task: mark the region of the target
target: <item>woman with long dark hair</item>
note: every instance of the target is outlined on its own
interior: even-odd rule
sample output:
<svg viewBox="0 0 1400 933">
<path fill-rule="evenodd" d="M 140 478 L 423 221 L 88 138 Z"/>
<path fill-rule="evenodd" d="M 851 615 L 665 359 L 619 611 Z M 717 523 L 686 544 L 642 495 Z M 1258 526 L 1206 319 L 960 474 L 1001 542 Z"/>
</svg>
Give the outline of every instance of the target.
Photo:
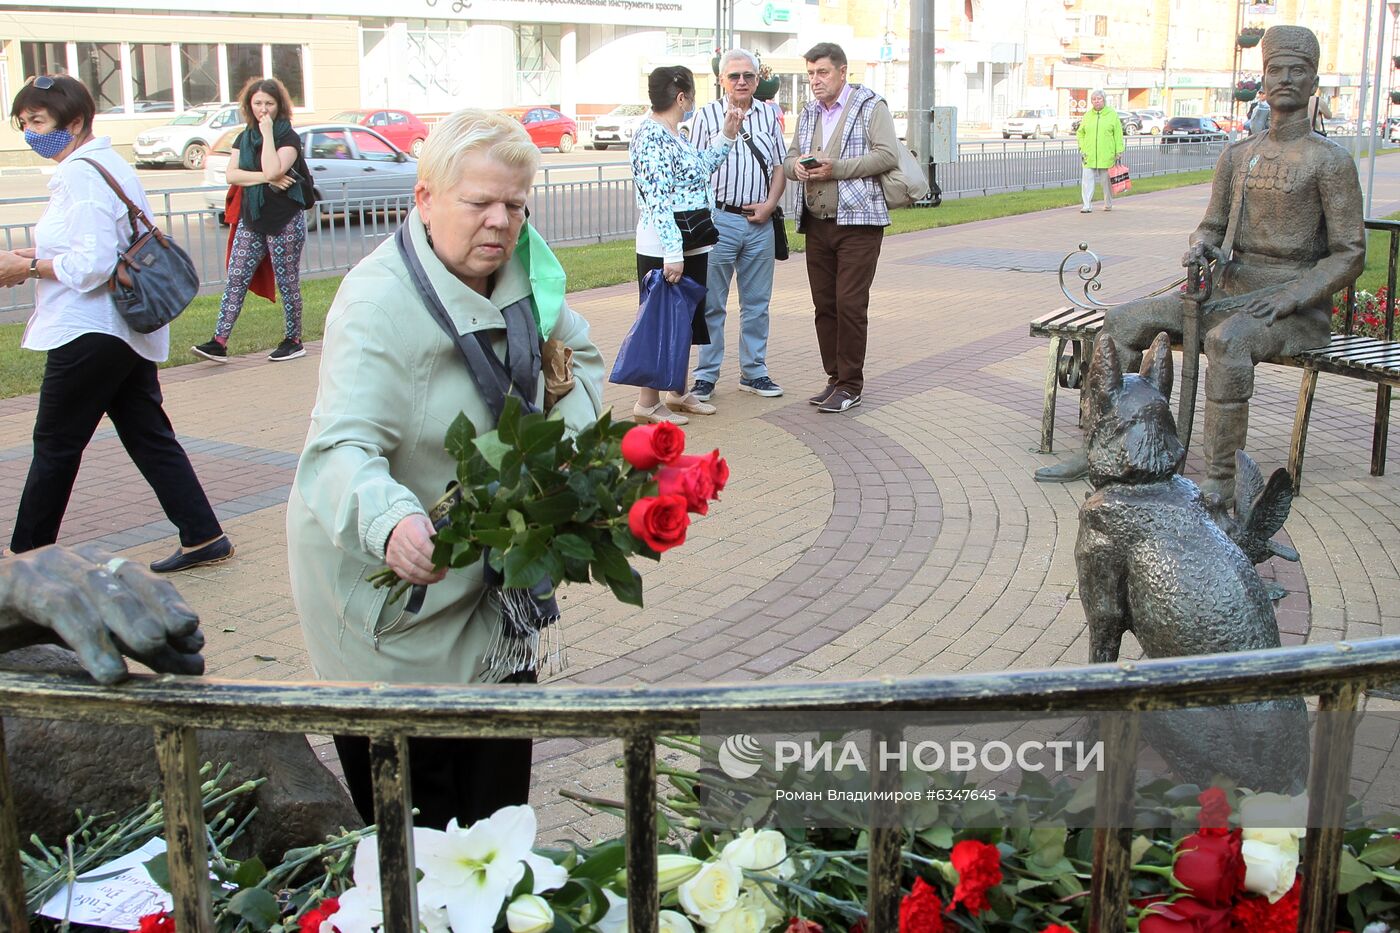
<svg viewBox="0 0 1400 933">
<path fill-rule="evenodd" d="M 696 99 L 693 73 L 682 65 L 656 68 L 649 76 L 649 95 L 653 112 L 641 123 L 632 140 L 631 160 L 640 215 L 636 236 L 637 266 L 639 286 L 651 270 L 660 270 L 667 281 L 678 282 L 684 275 L 705 286 L 710 246 L 685 250 L 674 212 L 713 208 L 712 173 L 723 163 L 736 139 L 743 115 L 732 106 L 726 111 L 723 126 L 714 146 L 701 152 L 680 136 L 679 125 L 694 110 Z M 673 393 L 663 402 L 657 388 L 642 387 L 633 414 L 637 423 L 689 423 L 684 413 L 707 415 L 715 413 L 715 407 L 688 394 Z M 704 291 L 692 315 L 692 344 L 708 344 L 710 340 L 704 314 Z"/>
<path fill-rule="evenodd" d="M 191 349 L 196 355 L 218 362 L 227 362 L 227 343 L 257 269 L 265 259 L 270 262 L 285 314 L 285 338 L 268 358 L 276 362 L 305 356 L 302 341 L 302 299 L 299 282 L 299 267 L 306 236 L 303 211 L 310 206 L 302 182 L 307 177 L 299 135 L 290 127 L 292 108 L 286 87 L 276 78 L 254 78 L 247 83 L 238 97 L 247 127 L 235 138 L 226 173 L 227 182 L 240 188 L 241 201 L 229 251 L 227 279 L 214 338 Z"/>
<path fill-rule="evenodd" d="M 163 408 L 156 366 L 168 357 L 169 335 L 167 326 L 147 334 L 133 332 L 115 306 L 107 287 L 116 259 L 132 236 L 126 207 L 95 166 L 105 169 L 128 199 L 149 215 L 152 209 L 132 167 L 113 150 L 109 138 L 93 135 L 94 101 L 84 84 L 69 76 L 45 75 L 26 82 L 14 99 L 10 116 L 36 154 L 58 163 L 49 185 L 50 201 L 34 229 L 34 247 L 0 252 L 0 286 L 11 287 L 35 280 L 35 306 L 22 338 L 24 349 L 48 352 L 33 435 L 34 451 L 12 532 L 10 549 L 19 553 L 55 543 L 85 451 L 104 413 L 110 418 L 120 440 L 178 531 L 181 546 L 173 555 L 150 565 L 155 572 L 172 572 L 225 560 L 234 554 Z"/>
</svg>

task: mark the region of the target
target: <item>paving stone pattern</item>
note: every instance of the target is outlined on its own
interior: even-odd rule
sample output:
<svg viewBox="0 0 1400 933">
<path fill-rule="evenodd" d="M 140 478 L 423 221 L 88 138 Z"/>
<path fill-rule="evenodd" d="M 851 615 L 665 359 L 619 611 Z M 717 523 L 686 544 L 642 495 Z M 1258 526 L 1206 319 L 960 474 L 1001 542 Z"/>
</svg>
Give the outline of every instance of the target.
<svg viewBox="0 0 1400 933">
<path fill-rule="evenodd" d="M 768 361 L 786 396 L 767 400 L 738 392 L 734 340 L 714 401 L 718 415 L 691 419 L 689 449 L 721 448 L 733 472 L 721 502 L 692 526 L 686 546 L 644 567 L 646 608 L 620 606 L 604 589 L 572 586 L 560 593 L 571 666 L 553 681 L 592 684 L 839 680 L 1082 664 L 1089 653 L 1073 562 L 1078 507 L 1088 486 L 1035 484 L 1030 474 L 1051 458 L 1036 454 L 1046 345 L 1027 336 L 1028 320 L 1064 302 L 1050 269 L 1080 242 L 1113 250 L 1105 270 L 1105 295 L 1143 294 L 1169 281 L 1209 193 L 1200 187 L 1122 199 L 1113 213 L 1084 215 L 1071 208 L 887 238 L 873 290 L 866 390 L 862 406 L 844 415 L 819 414 L 805 399 L 822 385 L 802 257 L 778 265 Z M 236 560 L 183 574 L 178 585 L 205 622 L 211 675 L 264 680 L 312 679 L 286 582 L 284 507 L 315 394 L 319 344 L 302 360 L 272 365 L 261 355 L 163 372 L 167 409 L 237 549 Z M 1285 644 L 1400 634 L 1396 478 L 1368 476 L 1373 390 L 1357 382 L 1323 376 L 1316 396 L 1304 481 L 1285 535 L 1302 556 L 1300 565 L 1273 560 L 1262 571 L 1286 588 L 1277 615 Z M 163 556 L 176 546 L 173 530 L 106 423 L 89 446 L 62 532 L 64 543 L 95 541 L 143 561 Z M 536 745 L 535 801 L 546 837 L 593 838 L 617 828 L 615 821 L 559 796 L 560 789 L 615 799 L 622 795 L 617 742 L 542 738 Z M 1299 373 L 1261 366 L 1251 429 L 1251 452 L 1266 471 L 1285 464 Z M 36 397 L 0 400 L 0 539 L 6 540 L 28 463 Z M 621 285 L 570 296 L 607 356 L 613 355 L 635 312 L 635 286 Z M 1378 217 L 1400 209 L 1400 161 L 1388 156 L 1378 177 Z M 1057 445 L 1078 447 L 1077 392 L 1060 393 Z M 1394 750 L 1393 737 L 1373 739 L 1366 755 L 1379 774 Z M 620 412 L 631 406 L 633 389 L 609 385 L 606 398 Z M 1187 475 L 1201 475 L 1193 453 Z"/>
</svg>

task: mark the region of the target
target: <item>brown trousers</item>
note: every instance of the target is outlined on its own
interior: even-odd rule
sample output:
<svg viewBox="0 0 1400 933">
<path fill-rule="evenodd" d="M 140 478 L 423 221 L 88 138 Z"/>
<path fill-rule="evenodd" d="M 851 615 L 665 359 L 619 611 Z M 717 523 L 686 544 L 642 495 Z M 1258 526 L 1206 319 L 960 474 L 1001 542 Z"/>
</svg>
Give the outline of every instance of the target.
<svg viewBox="0 0 1400 933">
<path fill-rule="evenodd" d="M 884 227 L 875 225 L 838 225 L 835 220 L 825 220 L 806 214 L 803 225 L 806 241 L 806 265 L 815 312 L 815 328 L 823 365 L 830 385 L 837 385 L 858 396 L 863 391 L 863 367 L 866 355 L 869 296 L 882 244 Z"/>
</svg>

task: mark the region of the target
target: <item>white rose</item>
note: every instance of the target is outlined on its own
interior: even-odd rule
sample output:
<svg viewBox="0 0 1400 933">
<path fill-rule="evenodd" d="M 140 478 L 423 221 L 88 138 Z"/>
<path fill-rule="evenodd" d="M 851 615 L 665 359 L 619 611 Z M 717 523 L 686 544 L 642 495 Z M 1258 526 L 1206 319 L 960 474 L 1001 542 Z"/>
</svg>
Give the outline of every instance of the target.
<svg viewBox="0 0 1400 933">
<path fill-rule="evenodd" d="M 659 892 L 664 894 L 676 888 L 699 872 L 702 863 L 699 859 L 679 854 L 660 854 L 658 858 L 658 884 Z"/>
<path fill-rule="evenodd" d="M 678 892 L 681 905 L 687 913 L 707 926 L 713 925 L 721 915 L 735 907 L 741 890 L 743 879 L 740 869 L 726 860 L 707 861 L 695 876 L 681 885 Z"/>
<path fill-rule="evenodd" d="M 1362 933 L 1393 933 L 1391 927 L 1386 923 L 1382 921 L 1378 921 L 1368 924 L 1362 931 Z"/>
<path fill-rule="evenodd" d="M 1242 830 L 1242 840 L 1250 840 L 1276 846 L 1285 851 L 1298 852 L 1300 831 L 1295 828 L 1253 828 L 1247 827 Z"/>
<path fill-rule="evenodd" d="M 786 839 L 781 832 L 774 830 L 764 830 L 757 833 L 754 838 L 754 849 L 757 862 L 755 868 L 772 874 L 776 873 L 780 877 L 790 877 L 794 870 L 787 860 Z"/>
<path fill-rule="evenodd" d="M 538 895 L 529 894 L 518 897 L 511 901 L 506 910 L 507 925 L 510 933 L 544 933 L 554 926 L 554 912 L 548 903 Z"/>
<path fill-rule="evenodd" d="M 1255 839 L 1246 839 L 1242 845 L 1242 853 L 1246 868 L 1245 889 L 1254 893 L 1266 896 L 1271 903 L 1275 903 L 1291 890 L 1295 881 L 1298 867 L 1298 853 L 1295 841 L 1290 849 Z"/>
<path fill-rule="evenodd" d="M 754 870 L 760 867 L 758 863 L 757 840 L 753 829 L 749 827 L 724 846 L 720 853 L 720 858 L 740 869 Z"/>
<path fill-rule="evenodd" d="M 707 924 L 705 933 L 765 933 L 773 925 L 768 920 L 762 905 L 754 902 L 751 898 L 745 897 L 734 907 L 720 915 L 713 923 Z"/>
<path fill-rule="evenodd" d="M 763 911 L 769 928 L 785 918 L 785 913 L 773 898 L 768 897 L 757 882 L 746 882 L 739 901 L 741 907 L 747 904 L 753 904 Z"/>
<path fill-rule="evenodd" d="M 1239 810 L 1240 825 L 1246 828 L 1277 827 L 1289 828 L 1296 838 L 1305 836 L 1308 814 L 1308 799 L 1305 794 L 1294 797 L 1273 793 L 1262 793 L 1241 799 Z"/>
<path fill-rule="evenodd" d="M 658 916 L 659 924 L 658 929 L 660 933 L 696 933 L 692 923 L 682 914 L 671 910 L 661 910 Z"/>
</svg>

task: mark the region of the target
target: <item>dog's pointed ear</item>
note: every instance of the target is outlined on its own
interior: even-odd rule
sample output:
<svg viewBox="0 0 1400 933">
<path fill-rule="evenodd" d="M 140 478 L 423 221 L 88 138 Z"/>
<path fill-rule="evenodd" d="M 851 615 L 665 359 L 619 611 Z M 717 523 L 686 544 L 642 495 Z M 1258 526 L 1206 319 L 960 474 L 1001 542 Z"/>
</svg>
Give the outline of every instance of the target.
<svg viewBox="0 0 1400 933">
<path fill-rule="evenodd" d="M 1143 357 L 1140 373 L 1141 377 L 1156 386 L 1164 398 L 1170 398 L 1174 379 L 1173 361 L 1171 353 L 1170 336 L 1165 332 L 1161 332 L 1156 337 Z"/>
<path fill-rule="evenodd" d="M 1121 389 L 1122 383 L 1118 351 L 1116 345 L 1111 337 L 1103 335 L 1096 340 L 1088 375 L 1088 383 L 1093 410 L 1102 412 L 1111 409 L 1111 397 Z"/>
</svg>

